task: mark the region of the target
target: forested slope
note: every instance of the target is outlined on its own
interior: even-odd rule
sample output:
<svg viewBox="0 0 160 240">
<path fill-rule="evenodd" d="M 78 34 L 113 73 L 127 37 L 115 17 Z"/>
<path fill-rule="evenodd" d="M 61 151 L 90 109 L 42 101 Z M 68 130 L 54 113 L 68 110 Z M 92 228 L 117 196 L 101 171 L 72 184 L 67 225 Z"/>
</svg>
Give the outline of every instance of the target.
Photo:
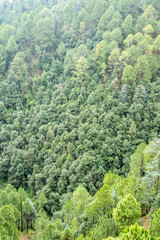
<svg viewBox="0 0 160 240">
<path fill-rule="evenodd" d="M 141 143 L 148 143 L 158 136 L 160 132 L 160 76 L 159 72 L 160 64 L 160 0 L 45 0 L 15 0 L 11 1 L 5 0 L 0 0 L 0 175 L 2 179 L 6 180 L 18 189 L 20 187 L 29 188 L 33 194 L 38 195 L 43 192 L 48 199 L 44 209 L 50 214 L 59 211 L 79 185 L 84 186 L 92 197 L 101 188 L 105 173 L 109 171 L 126 177 L 130 170 L 131 156 Z"/>
<path fill-rule="evenodd" d="M 17 187 L 29 185 L 33 192 L 43 191 L 47 196 L 49 200 L 47 208 L 52 211 L 58 210 L 60 197 L 72 191 L 80 184 L 86 187 L 92 195 L 101 185 L 105 172 L 111 170 L 116 173 L 126 175 L 129 170 L 129 157 L 141 142 L 147 142 L 159 134 L 159 110 L 160 80 L 158 75 L 159 71 L 160 32 L 159 11 L 159 1 L 140 1 L 112 1 L 98 0 L 94 1 L 16 1 L 11 2 L 1 1 L 1 24 L 0 29 L 1 73 L 0 96 L 1 104 L 0 159 L 0 171 L 1 177 L 8 178 L 10 183 Z"/>
</svg>

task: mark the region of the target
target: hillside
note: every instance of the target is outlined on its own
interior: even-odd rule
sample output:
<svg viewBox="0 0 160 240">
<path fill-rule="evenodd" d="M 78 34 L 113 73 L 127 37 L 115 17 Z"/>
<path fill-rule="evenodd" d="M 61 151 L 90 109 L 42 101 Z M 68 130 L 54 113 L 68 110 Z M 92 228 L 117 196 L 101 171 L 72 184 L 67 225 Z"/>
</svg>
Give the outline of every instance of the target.
<svg viewBox="0 0 160 240">
<path fill-rule="evenodd" d="M 159 155 L 160 111 L 160 0 L 154 0 L 22 0 L 0 0 L 0 173 L 1 181 L 11 184 L 16 189 L 23 188 L 28 191 L 35 202 L 41 194 L 45 196 L 45 203 L 39 206 L 38 212 L 43 207 L 43 212 L 47 216 L 61 219 L 64 224 L 63 229 L 70 229 L 73 223 L 74 237 L 65 239 L 83 239 L 90 234 L 88 239 L 94 239 L 90 230 L 102 222 L 111 226 L 110 232 L 103 235 L 101 239 L 110 236 L 119 236 L 122 227 L 117 226 L 113 220 L 113 207 L 116 207 L 120 200 L 132 194 L 141 208 L 142 215 L 149 212 L 159 192 L 160 167 L 156 161 Z M 83 216 L 86 208 L 93 203 L 104 190 L 108 194 L 110 210 L 98 210 L 98 217 L 92 220 Z M 102 184 L 107 172 L 113 175 L 118 182 Z M 155 171 L 147 186 L 141 186 L 142 178 L 149 178 L 155 166 Z M 73 207 L 76 201 L 78 202 L 81 194 L 86 194 L 85 202 Z M 80 193 L 78 199 L 72 202 L 77 188 Z M 124 190 L 123 181 L 131 181 Z M 112 218 L 101 219 L 103 213 Z M 146 190 L 153 187 L 153 192 L 149 191 L 148 196 Z M 74 213 L 67 212 L 74 207 Z M 50 239 L 44 237 L 35 239 Z M 52 239 L 60 239 L 58 236 Z M 137 188 L 133 189 L 134 183 Z M 84 235 L 80 238 L 80 234 Z"/>
</svg>

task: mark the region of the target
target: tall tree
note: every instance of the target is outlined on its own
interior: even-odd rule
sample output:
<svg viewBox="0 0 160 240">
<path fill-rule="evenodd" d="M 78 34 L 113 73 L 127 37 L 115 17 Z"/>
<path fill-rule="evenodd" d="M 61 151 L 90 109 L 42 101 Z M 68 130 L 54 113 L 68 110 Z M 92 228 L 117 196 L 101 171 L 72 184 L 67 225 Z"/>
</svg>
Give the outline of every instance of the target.
<svg viewBox="0 0 160 240">
<path fill-rule="evenodd" d="M 132 195 L 130 195 L 132 194 L 128 195 L 120 201 L 118 203 L 116 207 L 113 212 L 113 217 L 116 223 L 116 225 L 120 227 L 120 229 L 124 229 L 127 226 L 129 226 L 135 223 L 137 219 L 139 219 L 141 215 L 141 210 L 140 205 Z"/>
<path fill-rule="evenodd" d="M 146 175 L 144 176 L 143 180 L 148 183 L 149 186 L 154 187 L 155 193 L 157 195 L 160 188 L 160 139 L 157 138 L 153 140 L 149 146 L 146 151 L 148 153 L 153 154 L 155 155 L 149 164 L 148 163 Z"/>
</svg>

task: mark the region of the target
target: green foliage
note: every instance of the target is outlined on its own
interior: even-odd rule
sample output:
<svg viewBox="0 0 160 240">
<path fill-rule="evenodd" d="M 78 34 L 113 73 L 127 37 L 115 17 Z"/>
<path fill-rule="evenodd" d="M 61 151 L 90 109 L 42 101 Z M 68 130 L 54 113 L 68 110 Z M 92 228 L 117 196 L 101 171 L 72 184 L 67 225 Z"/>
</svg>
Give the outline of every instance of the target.
<svg viewBox="0 0 160 240">
<path fill-rule="evenodd" d="M 141 179 L 141 177 L 145 174 L 146 168 L 146 159 L 144 155 L 144 151 L 146 147 L 146 144 L 145 143 L 141 143 L 138 147 L 134 154 L 130 156 L 131 160 L 130 167 L 131 169 L 130 174 L 136 178 Z"/>
<path fill-rule="evenodd" d="M 123 73 L 122 79 L 124 83 L 127 83 L 133 85 L 135 83 L 136 79 L 135 71 L 133 67 L 129 65 L 130 66 L 126 66 Z"/>
<path fill-rule="evenodd" d="M 106 214 L 110 215 L 113 209 L 114 203 L 114 201 L 112 197 L 109 192 L 108 186 L 104 185 L 95 195 L 92 202 L 88 205 L 85 211 L 86 216 L 89 218 L 92 223 L 97 223 L 99 218 L 99 216 L 103 216 L 101 215 Z"/>
<path fill-rule="evenodd" d="M 151 212 L 153 213 L 159 209 L 160 207 L 160 194 L 159 192 L 156 196 L 155 200 L 154 201 L 151 206 Z"/>
<path fill-rule="evenodd" d="M 139 187 L 139 179 L 137 179 L 132 176 L 130 176 L 130 172 L 128 178 L 125 178 L 116 174 L 108 173 L 107 175 L 106 173 L 104 180 L 104 184 L 108 186 L 111 193 L 115 201 L 117 202 L 126 196 L 126 195 L 131 194 L 138 199 L 141 194 L 141 191 Z"/>
<path fill-rule="evenodd" d="M 47 225 L 49 226 L 44 230 L 43 237 L 44 240 L 50 239 L 53 240 L 61 240 L 61 233 L 56 229 L 54 229 L 53 225 L 49 224 L 51 225 Z"/>
<path fill-rule="evenodd" d="M 125 38 L 126 37 L 133 32 L 133 19 L 131 15 L 128 15 L 125 19 L 123 23 L 122 22 L 122 27 Z"/>
<path fill-rule="evenodd" d="M 142 14 L 137 7 L 138 3 L 134 2 L 133 7 L 129 0 L 120 2 L 92 1 L 66 1 L 65 5 L 60 1 L 26 1 L 25 3 L 18 1 L 13 2 L 13 12 L 6 3 L 2 8 L 8 17 L 2 16 L 0 30 L 1 34 L 0 63 L 2 81 L 0 86 L 1 118 L 0 142 L 1 146 L 0 172 L 2 177 L 8 178 L 16 188 L 29 186 L 32 192 L 38 195 L 42 192 L 46 195 L 47 202 L 44 207 L 49 213 L 60 210 L 65 195 L 75 190 L 79 185 L 83 185 L 93 196 L 101 186 L 104 174 L 110 170 L 118 174 L 127 175 L 129 171 L 129 157 L 141 142 L 149 142 L 152 137 L 159 135 L 159 124 L 158 117 L 159 81 L 157 77 L 158 71 L 158 52 L 155 48 L 157 19 L 157 5 L 148 8 L 149 3 L 141 2 Z"/>
<path fill-rule="evenodd" d="M 152 77 L 152 75 L 150 65 L 146 55 L 142 55 L 144 56 L 140 56 L 137 60 L 136 69 L 136 74 L 138 79 L 142 79 L 145 82 L 150 82 L 150 81 Z"/>
<path fill-rule="evenodd" d="M 9 185 L 0 191 L 0 208 L 13 205 L 14 216 L 18 216 L 17 210 L 20 214 L 20 218 L 16 217 L 15 228 L 24 231 L 30 228 L 40 232 L 39 239 L 60 238 L 76 238 L 83 239 L 87 237 L 105 238 L 110 235 L 114 236 L 119 234 L 116 227 L 114 232 L 113 210 L 128 194 L 132 194 L 140 203 L 144 215 L 151 207 L 157 211 L 158 205 L 159 182 L 158 155 L 157 145 L 148 153 L 153 139 L 160 135 L 160 110 L 159 106 L 160 92 L 159 63 L 160 38 L 159 13 L 160 5 L 158 0 L 114 0 L 110 1 L 100 0 L 32 0 L 19 1 L 0 0 L 0 175 L 3 181 L 9 181 L 16 189 Z M 25 192 L 21 187 L 28 189 L 34 196 L 35 206 L 27 197 Z M 53 216 L 52 226 L 46 230 L 50 222 L 46 215 Z M 61 223 L 55 223 L 57 218 L 61 219 Z M 144 151 L 145 146 L 144 142 L 150 143 Z M 102 185 L 105 172 L 107 174 Z M 35 207 L 39 210 L 37 215 Z"/>
<path fill-rule="evenodd" d="M 16 82 L 18 87 L 21 89 L 21 85 L 26 76 L 27 72 L 27 66 L 25 62 L 25 57 L 24 53 L 20 52 L 18 52 L 15 57 L 12 64 L 11 68 L 9 72 L 9 76 L 8 77 L 11 82 L 14 81 Z"/>
<path fill-rule="evenodd" d="M 150 224 L 149 231 L 151 235 L 151 236 L 155 237 L 159 237 L 160 235 L 160 209 L 157 210 L 157 212 L 156 210 L 152 216 L 152 219 Z"/>
<path fill-rule="evenodd" d="M 87 235 L 85 239 L 101 240 L 102 239 L 106 238 L 108 236 L 112 235 L 116 235 L 118 231 L 118 230 L 115 225 L 114 220 L 111 218 L 107 218 L 109 217 L 105 215 L 99 219 L 99 223 L 94 226 L 96 227 L 93 227 Z"/>
<path fill-rule="evenodd" d="M 17 43 L 16 42 L 14 36 L 11 36 L 7 44 L 7 49 L 6 47 L 7 52 L 7 56 L 8 60 L 7 58 L 8 61 L 14 60 L 13 59 L 18 49 Z"/>
<path fill-rule="evenodd" d="M 72 240 L 73 238 L 73 236 L 70 230 L 69 229 L 65 229 L 65 230 L 62 234 L 61 240 Z"/>
<path fill-rule="evenodd" d="M 130 195 L 132 194 L 128 195 L 120 201 L 119 202 L 113 212 L 113 217 L 117 226 L 118 226 L 122 229 L 123 229 L 127 226 L 129 226 L 136 222 L 136 220 L 140 218 L 141 214 L 141 210 L 140 205 L 132 195 Z"/>
<path fill-rule="evenodd" d="M 92 20 L 97 21 L 99 18 L 100 20 L 100 18 L 103 14 L 107 6 L 107 5 L 106 1 L 102 0 L 96 0 L 93 8 L 91 16 Z"/>
<path fill-rule="evenodd" d="M 137 222 L 136 224 L 130 227 L 126 228 L 124 232 L 121 235 L 121 239 L 124 240 L 133 239 L 133 240 L 135 239 L 144 240 L 142 239 L 147 240 L 154 240 L 154 238 L 150 237 L 148 231 L 143 228 L 143 227 L 138 226 Z"/>
<path fill-rule="evenodd" d="M 77 216 L 82 215 L 86 206 L 88 205 L 91 200 L 91 197 L 88 192 L 83 186 L 79 186 L 73 193 L 72 201 L 73 203 L 75 214 Z"/>
<path fill-rule="evenodd" d="M 16 230 L 15 232 L 15 230 L 11 224 L 7 222 L 3 222 L 5 223 L 1 224 L 0 229 L 0 235 L 1 239 L 4 239 L 11 240 L 9 239 L 18 240 L 18 235 Z"/>
<path fill-rule="evenodd" d="M 153 44 L 154 49 L 155 51 L 159 51 L 160 49 L 160 35 L 158 35 L 155 40 Z"/>
<path fill-rule="evenodd" d="M 73 224 L 77 217 L 83 216 L 85 209 L 91 201 L 92 199 L 90 195 L 86 189 L 82 186 L 79 186 L 73 193 L 73 195 L 71 199 L 67 200 L 65 205 L 63 207 L 63 214 L 65 214 L 64 219 L 66 224 Z M 79 223 L 78 224 L 79 226 Z"/>
<path fill-rule="evenodd" d="M 45 213 L 42 212 L 38 217 L 36 221 L 35 226 L 36 232 L 39 232 L 37 233 L 42 232 L 43 232 L 46 227 L 50 224 L 50 222 L 48 218 Z"/>
<path fill-rule="evenodd" d="M 45 193 L 41 193 L 38 198 L 38 202 L 42 208 L 43 207 L 44 207 L 47 202 L 47 200 L 44 194 Z"/>
<path fill-rule="evenodd" d="M 160 139 L 156 139 L 151 142 L 151 143 L 148 147 L 146 151 L 151 154 L 153 154 L 155 155 L 151 162 L 148 164 L 147 169 L 146 175 L 144 176 L 143 181 L 147 183 L 149 188 L 150 185 L 151 187 L 155 192 L 156 196 L 160 188 L 160 158 L 159 160 L 160 152 L 160 146 L 159 148 Z"/>
</svg>

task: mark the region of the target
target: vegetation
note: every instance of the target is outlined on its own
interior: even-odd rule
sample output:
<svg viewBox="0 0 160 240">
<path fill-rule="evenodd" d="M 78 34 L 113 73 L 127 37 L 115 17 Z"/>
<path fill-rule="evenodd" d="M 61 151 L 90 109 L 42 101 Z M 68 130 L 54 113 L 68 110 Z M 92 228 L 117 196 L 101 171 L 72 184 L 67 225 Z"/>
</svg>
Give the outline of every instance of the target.
<svg viewBox="0 0 160 240">
<path fill-rule="evenodd" d="M 35 240 L 56 239 L 94 240 L 111 239 L 158 239 L 160 230 L 159 216 L 160 202 L 160 101 L 160 5 L 159 0 L 27 0 L 0 0 L 0 175 L 2 186 L 0 192 L 0 239 L 18 239 L 18 232 L 28 232 L 31 228 L 35 233 Z M 152 219 L 148 230 L 143 228 L 140 217 L 146 214 L 150 214 Z"/>
</svg>

